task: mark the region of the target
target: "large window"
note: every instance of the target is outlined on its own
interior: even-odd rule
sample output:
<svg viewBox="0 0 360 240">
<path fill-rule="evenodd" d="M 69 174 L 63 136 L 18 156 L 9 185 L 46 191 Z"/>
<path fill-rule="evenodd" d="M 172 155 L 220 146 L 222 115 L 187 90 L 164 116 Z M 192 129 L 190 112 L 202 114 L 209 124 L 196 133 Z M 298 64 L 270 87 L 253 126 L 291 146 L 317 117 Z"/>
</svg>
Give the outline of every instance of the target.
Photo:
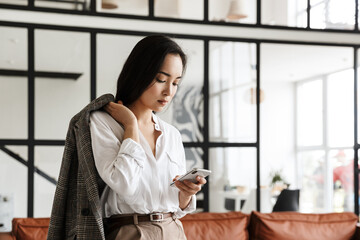
<svg viewBox="0 0 360 240">
<path fill-rule="evenodd" d="M 353 93 L 354 79 L 353 69 L 346 69 L 337 71 L 329 74 L 325 73 L 317 78 L 302 82 L 297 82 L 297 126 L 298 138 L 297 145 L 298 151 L 299 176 L 302 193 L 301 202 L 303 206 L 302 210 L 305 212 L 331 212 L 354 211 L 354 153 L 353 149 L 354 141 L 354 97 Z"/>
<path fill-rule="evenodd" d="M 292 189 L 300 189 L 300 212 L 309 212 L 354 211 L 353 161 L 354 157 L 354 99 L 353 48 L 324 46 L 316 46 L 277 44 L 261 44 L 261 88 L 266 96 L 261 104 L 261 129 L 260 133 L 261 149 L 261 186 L 269 186 L 275 172 L 280 174 L 284 181 Z M 275 193 L 275 187 L 271 190 Z"/>
</svg>

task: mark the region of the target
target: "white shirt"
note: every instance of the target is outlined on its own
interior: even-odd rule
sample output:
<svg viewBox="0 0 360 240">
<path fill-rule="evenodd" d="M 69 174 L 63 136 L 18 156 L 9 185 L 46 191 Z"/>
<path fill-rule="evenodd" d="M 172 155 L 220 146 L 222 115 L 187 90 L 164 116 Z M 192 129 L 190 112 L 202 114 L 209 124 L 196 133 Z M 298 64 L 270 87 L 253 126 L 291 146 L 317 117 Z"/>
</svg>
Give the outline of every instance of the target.
<svg viewBox="0 0 360 240">
<path fill-rule="evenodd" d="M 186 171 L 186 166 L 185 155 L 180 133 L 177 129 L 161 120 L 154 113 L 152 116 L 157 131 L 162 131 L 156 142 L 156 159 L 145 137 L 140 133 L 140 144 L 129 138 L 123 140 L 124 131 L 120 124 L 107 113 L 102 111 L 94 111 L 90 117 L 90 127 L 93 153 L 97 170 L 100 176 L 107 185 L 101 197 L 103 217 L 109 217 L 115 214 L 129 214 L 133 213 L 144 214 L 148 214 L 154 212 L 174 212 L 176 217 L 180 218 L 196 209 L 196 197 L 192 196 L 190 203 L 186 209 L 182 210 L 179 207 L 179 190 L 175 187 L 170 187 L 173 178 L 177 175 L 183 175 Z"/>
</svg>

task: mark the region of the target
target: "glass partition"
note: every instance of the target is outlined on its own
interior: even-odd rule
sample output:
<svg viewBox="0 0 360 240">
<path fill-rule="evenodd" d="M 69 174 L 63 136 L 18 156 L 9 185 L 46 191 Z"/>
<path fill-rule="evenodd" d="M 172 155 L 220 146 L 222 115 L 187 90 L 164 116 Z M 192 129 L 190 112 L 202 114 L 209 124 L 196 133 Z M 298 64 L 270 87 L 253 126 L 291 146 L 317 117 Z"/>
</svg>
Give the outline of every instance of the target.
<svg viewBox="0 0 360 240">
<path fill-rule="evenodd" d="M 19 5 L 28 5 L 28 0 L 0 0 L 0 4 L 4 4 Z"/>
<path fill-rule="evenodd" d="M 0 223 L 4 224 L 4 226 L 0 227 L 1 231 L 11 231 L 11 222 L 14 217 L 27 217 L 27 203 L 28 175 L 27 162 L 28 148 L 25 146 L 0 146 L 0 160 L 1 164 L 0 171 Z"/>
<path fill-rule="evenodd" d="M 334 191 L 332 158 L 336 149 L 352 148 L 354 140 L 353 85 L 354 80 L 352 67 L 353 63 L 353 49 L 348 47 L 337 47 L 283 44 L 261 44 L 261 88 L 264 92 L 265 97 L 261 105 L 261 118 L 260 129 L 262 129 L 260 138 L 261 152 L 261 185 L 271 186 L 274 194 L 286 188 L 293 189 L 300 189 L 300 212 L 333 212 L 333 199 Z M 278 184 L 274 183 L 274 178 L 277 173 L 281 179 Z M 349 157 L 354 155 L 348 152 Z"/>
<path fill-rule="evenodd" d="M 37 7 L 39 7 L 54 8 L 70 10 L 83 11 L 89 11 L 90 9 L 90 4 L 91 0 L 34 0 L 34 5 Z"/>
<path fill-rule="evenodd" d="M 64 148 L 63 146 L 35 146 L 35 161 L 34 161 L 36 172 L 34 178 L 34 217 L 50 217 L 51 213 L 52 206 L 54 198 L 55 190 L 60 170 Z"/>
<path fill-rule="evenodd" d="M 256 11 L 257 7 L 256 5 L 256 1 L 250 0 L 209 0 L 209 21 L 220 22 L 244 23 L 249 24 L 256 24 Z"/>
<path fill-rule="evenodd" d="M 157 0 L 155 1 L 154 2 L 154 13 L 156 17 L 164 17 L 184 19 L 201 20 L 203 20 L 204 16 L 203 17 L 204 11 L 204 1 L 202 0 Z"/>
<path fill-rule="evenodd" d="M 7 70 L 21 70 L 26 71 L 28 67 L 28 56 L 27 58 L 28 53 L 27 49 L 28 45 L 28 32 L 26 28 L 8 27 L 0 26 L 0 69 L 2 70 L 6 69 Z"/>
<path fill-rule="evenodd" d="M 204 168 L 203 154 L 204 154 L 203 150 L 201 148 L 197 148 L 194 147 L 190 148 L 185 148 L 186 165 L 186 169 L 189 170 L 195 168 Z M 197 196 L 197 201 L 203 201 L 204 199 L 204 195 L 202 191 L 201 191 L 197 193 L 196 198 Z M 198 205 L 196 211 L 197 212 L 202 212 L 204 209 Z M 207 179 L 209 183 L 209 178 L 207 178 Z"/>
<path fill-rule="evenodd" d="M 98 12 L 111 13 L 117 14 L 136 15 L 143 15 L 148 16 L 149 12 L 149 5 L 148 0 L 138 0 L 134 1 L 126 0 L 121 1 L 115 0 L 96 0 L 96 9 Z"/>
<path fill-rule="evenodd" d="M 209 154 L 209 167 L 212 172 L 209 183 L 209 192 L 210 212 L 242 211 L 248 213 L 252 210 L 256 209 L 256 183 L 256 148 L 237 148 L 233 147 L 223 148 L 217 147 L 219 148 L 211 148 Z"/>
<path fill-rule="evenodd" d="M 350 30 L 354 29 L 355 19 L 355 0 L 310 0 L 311 7 L 310 16 L 310 28 L 327 29 L 339 29 Z"/>
<path fill-rule="evenodd" d="M 328 157 L 332 170 L 333 186 L 332 184 L 333 191 L 333 195 L 331 199 L 334 212 L 354 212 L 354 153 L 353 149 L 335 149 L 330 151 L 329 152 Z"/>
<path fill-rule="evenodd" d="M 300 212 L 308 213 L 325 212 L 325 195 L 326 197 L 325 188 L 326 165 L 325 158 L 325 152 L 321 150 L 317 150 L 315 151 L 303 151 L 298 154 L 298 164 L 299 168 L 298 170 L 300 194 Z"/>
<path fill-rule="evenodd" d="M 209 45 L 210 51 L 209 67 L 210 71 L 209 76 L 209 89 L 210 93 L 209 100 L 209 126 L 209 133 L 210 141 L 219 142 L 256 142 L 256 51 L 255 44 L 238 42 L 225 42 L 211 41 Z"/>
<path fill-rule="evenodd" d="M 28 78 L 23 76 L 27 73 L 27 29 L 22 28 L 4 27 L 0 27 L 0 90 L 0 110 L 1 114 L 0 121 L 0 138 L 5 139 L 26 139 L 28 136 Z M 10 100 L 12 104 L 8 104 Z"/>
<path fill-rule="evenodd" d="M 274 25 L 294 27 L 298 27 L 305 28 L 307 25 L 307 0 L 285 0 L 281 1 L 275 0 L 261 0 L 261 23 L 268 25 Z"/>
<path fill-rule="evenodd" d="M 328 107 L 327 111 L 328 115 L 328 140 L 329 146 L 334 147 L 343 147 L 352 146 L 354 142 L 354 76 L 354 72 L 352 68 L 345 70 L 330 74 L 327 79 L 327 97 Z"/>
<path fill-rule="evenodd" d="M 89 103 L 90 99 L 90 34 L 66 31 L 40 30 L 35 30 L 35 69 L 41 76 L 36 77 L 35 82 L 35 139 L 65 139 L 69 123 L 71 118 Z"/>
</svg>

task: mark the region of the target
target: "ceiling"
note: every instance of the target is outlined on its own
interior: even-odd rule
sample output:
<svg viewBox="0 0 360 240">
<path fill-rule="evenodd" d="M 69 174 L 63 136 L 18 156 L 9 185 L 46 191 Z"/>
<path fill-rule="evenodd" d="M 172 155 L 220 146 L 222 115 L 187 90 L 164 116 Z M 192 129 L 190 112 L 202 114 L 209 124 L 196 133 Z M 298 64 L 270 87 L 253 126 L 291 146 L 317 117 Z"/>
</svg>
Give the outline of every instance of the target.
<svg viewBox="0 0 360 240">
<path fill-rule="evenodd" d="M 353 49 L 348 47 L 321 46 L 307 45 L 281 44 L 261 44 L 261 57 L 260 55 L 261 67 L 260 72 L 262 81 L 294 81 L 303 80 L 329 73 L 335 72 L 353 67 Z"/>
</svg>

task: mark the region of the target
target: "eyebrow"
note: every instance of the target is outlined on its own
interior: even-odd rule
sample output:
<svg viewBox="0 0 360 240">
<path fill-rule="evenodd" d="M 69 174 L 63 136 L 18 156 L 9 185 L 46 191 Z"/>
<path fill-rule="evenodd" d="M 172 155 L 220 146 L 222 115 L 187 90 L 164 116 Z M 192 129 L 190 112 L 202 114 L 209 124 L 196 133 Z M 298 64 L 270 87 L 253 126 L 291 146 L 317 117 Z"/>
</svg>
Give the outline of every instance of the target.
<svg viewBox="0 0 360 240">
<path fill-rule="evenodd" d="M 170 74 L 162 71 L 157 72 L 165 75 L 169 77 L 172 76 Z M 180 79 L 183 77 L 181 76 L 180 76 L 175 79 Z"/>
</svg>

